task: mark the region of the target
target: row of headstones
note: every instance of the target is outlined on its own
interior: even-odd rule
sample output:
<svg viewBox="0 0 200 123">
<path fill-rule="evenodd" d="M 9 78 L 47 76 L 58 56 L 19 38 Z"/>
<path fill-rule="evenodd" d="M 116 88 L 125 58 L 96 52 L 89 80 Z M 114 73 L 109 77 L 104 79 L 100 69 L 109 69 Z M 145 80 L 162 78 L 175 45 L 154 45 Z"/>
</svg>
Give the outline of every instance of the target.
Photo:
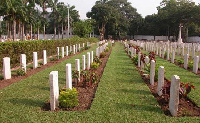
<svg viewBox="0 0 200 123">
<path fill-rule="evenodd" d="M 166 45 L 160 46 L 160 49 L 158 45 L 155 50 L 155 48 L 150 49 L 150 47 L 148 48 L 144 48 L 145 45 L 143 44 L 142 43 L 144 50 L 149 51 L 156 51 L 156 55 L 160 55 L 158 56 L 161 57 L 164 59 L 165 54 L 166 50 L 166 46 L 165 48 Z M 200 60 L 200 56 L 194 56 L 193 63 L 193 71 L 196 75 L 198 73 L 198 69 L 199 65 L 198 67 Z M 169 47 L 168 46 L 167 53 L 167 60 L 170 60 L 170 52 L 171 54 L 171 63 L 174 63 L 175 57 L 175 49 L 174 51 L 172 47 L 170 51 Z M 188 49 L 188 53 L 184 55 L 184 68 L 187 69 L 188 67 L 189 51 Z M 138 42 L 131 41 L 129 41 L 135 45 L 141 46 L 141 44 L 136 43 Z M 183 47 L 182 54 L 184 54 L 184 49 Z M 195 55 L 194 49 L 193 51 L 193 55 Z M 151 44 L 151 42 L 149 43 L 148 41 L 147 43 Z M 153 43 L 152 46 L 154 45 Z"/>
<path fill-rule="evenodd" d="M 52 73 L 51 71 L 49 75 L 50 89 L 50 107 L 52 111 L 56 109 L 59 105 L 59 100 L 58 102 L 59 94 L 58 77 L 58 71 L 52 71 Z M 66 89 L 72 89 L 72 66 L 69 62 L 67 65 L 66 63 Z M 93 51 L 89 52 L 87 52 L 87 70 L 91 69 L 90 68 L 90 66 L 93 62 Z M 98 55 L 103 52 L 108 44 L 109 43 L 104 44 L 103 46 L 96 48 L 96 56 L 100 56 Z M 75 59 L 75 71 L 76 69 L 79 73 L 79 78 L 80 76 L 80 59 Z M 85 63 L 86 65 L 85 59 L 85 55 L 82 55 L 82 70 L 85 70 L 86 68 Z M 77 79 L 80 80 L 80 78 Z"/>
<path fill-rule="evenodd" d="M 5 57 L 4 59 L 3 57 L 3 76 L 5 80 L 7 79 L 11 79 L 11 74 L 10 59 L 9 57 Z M 21 68 L 25 71 L 23 72 L 26 72 L 26 54 L 21 54 L 20 57 L 20 64 Z M 38 57 L 37 52 L 33 52 L 33 69 L 36 69 L 38 66 Z M 46 50 L 43 50 L 43 65 L 47 64 L 47 54 Z M 77 51 L 78 53 L 78 49 L 80 52 L 80 43 L 79 45 L 75 44 L 77 45 L 73 45 L 73 53 L 74 55 Z M 70 52 L 72 51 L 72 46 L 70 46 L 70 49 L 68 52 L 68 46 L 66 46 L 66 56 L 68 56 L 70 50 Z M 64 47 L 61 47 L 62 58 L 63 58 L 65 54 L 64 51 Z M 58 60 L 60 56 L 59 53 L 59 49 L 61 48 L 57 47 L 57 56 Z M 90 42 L 87 42 L 87 46 L 90 46 Z M 83 47 L 85 47 L 85 45 L 83 42 Z"/>
<path fill-rule="evenodd" d="M 171 113 L 173 116 L 177 116 L 178 107 L 179 101 L 179 92 L 180 84 L 180 80 L 179 76 L 175 75 L 174 74 L 171 78 L 170 96 L 169 107 L 169 109 Z M 160 66 L 158 72 L 158 83 L 157 92 L 159 96 L 162 96 L 162 92 L 164 84 L 164 67 L 162 66 Z M 155 71 L 155 61 L 153 60 L 151 60 L 150 77 L 150 81 L 151 85 L 154 85 Z M 141 61 L 140 56 L 140 51 L 138 54 L 138 67 L 141 67 L 139 68 L 144 69 L 144 63 Z M 148 64 L 149 64 L 149 58 L 147 55 L 145 58 L 145 63 Z M 128 47 L 128 46 L 125 42 L 125 47 L 129 48 Z"/>
</svg>

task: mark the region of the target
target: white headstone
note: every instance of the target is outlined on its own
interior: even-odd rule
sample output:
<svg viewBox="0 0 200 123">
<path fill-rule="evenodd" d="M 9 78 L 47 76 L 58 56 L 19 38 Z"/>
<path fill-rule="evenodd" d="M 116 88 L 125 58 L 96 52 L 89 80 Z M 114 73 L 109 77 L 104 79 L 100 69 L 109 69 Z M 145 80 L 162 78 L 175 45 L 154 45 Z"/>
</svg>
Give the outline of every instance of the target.
<svg viewBox="0 0 200 123">
<path fill-rule="evenodd" d="M 47 64 L 47 55 L 46 50 L 43 50 L 43 65 Z"/>
<path fill-rule="evenodd" d="M 96 56 L 99 57 L 99 48 L 100 47 L 96 48 Z"/>
<path fill-rule="evenodd" d="M 76 52 L 75 45 L 73 45 L 73 54 L 77 53 Z"/>
<path fill-rule="evenodd" d="M 198 72 L 198 68 L 199 60 L 199 56 L 195 56 L 194 59 L 193 67 L 193 71 L 196 75 Z"/>
<path fill-rule="evenodd" d="M 70 46 L 70 52 L 72 52 L 72 46 Z"/>
<path fill-rule="evenodd" d="M 164 67 L 162 66 L 160 66 L 158 72 L 158 83 L 157 92 L 160 97 L 162 94 L 162 92 L 164 84 Z"/>
<path fill-rule="evenodd" d="M 72 73 L 71 64 L 69 63 L 67 64 L 66 65 L 66 89 L 72 89 Z"/>
<path fill-rule="evenodd" d="M 161 57 L 162 51 L 161 46 L 159 49 L 159 57 Z"/>
<path fill-rule="evenodd" d="M 142 66 L 140 64 L 141 59 L 140 61 L 140 59 L 141 55 L 139 51 L 138 56 L 138 67 Z"/>
<path fill-rule="evenodd" d="M 66 56 L 68 56 L 68 46 L 66 46 Z"/>
<path fill-rule="evenodd" d="M 184 67 L 186 70 L 188 66 L 188 62 L 189 54 L 185 54 L 184 59 Z"/>
<path fill-rule="evenodd" d="M 85 47 L 85 43 L 83 43 L 83 49 Z"/>
<path fill-rule="evenodd" d="M 78 44 L 78 50 L 80 53 L 81 48 L 80 44 Z"/>
<path fill-rule="evenodd" d="M 59 105 L 59 101 L 58 100 L 59 96 L 59 92 L 58 79 L 58 71 L 52 71 L 49 75 L 50 90 L 50 105 L 51 111 L 54 111 Z"/>
<path fill-rule="evenodd" d="M 182 48 L 182 56 L 184 56 L 184 45 Z"/>
<path fill-rule="evenodd" d="M 21 54 L 20 59 L 20 64 L 22 69 L 26 72 L 26 55 L 25 54 Z"/>
<path fill-rule="evenodd" d="M 175 75 L 174 74 L 171 78 L 170 94 L 169 107 L 169 111 L 171 112 L 172 116 L 177 116 L 178 107 L 179 103 L 179 92 L 180 84 L 180 80 L 179 76 Z"/>
<path fill-rule="evenodd" d="M 93 51 L 91 51 L 91 65 L 93 62 Z"/>
<path fill-rule="evenodd" d="M 62 58 L 64 58 L 64 47 L 61 47 L 62 53 Z"/>
<path fill-rule="evenodd" d="M 173 49 L 171 59 L 171 63 L 174 63 L 175 55 L 175 51 Z"/>
<path fill-rule="evenodd" d="M 76 54 L 78 51 L 78 45 L 76 43 L 75 48 Z"/>
<path fill-rule="evenodd" d="M 59 48 L 59 47 L 57 47 L 57 59 L 59 59 L 59 54 L 60 56 L 59 51 L 60 53 Z"/>
<path fill-rule="evenodd" d="M 3 57 L 3 75 L 5 80 L 10 79 L 11 79 L 11 73 L 10 62 L 10 58 L 9 57 L 5 57 L 4 59 Z"/>
<path fill-rule="evenodd" d="M 153 60 L 151 60 L 151 64 L 150 75 L 150 84 L 153 85 L 154 85 L 154 81 L 155 73 L 155 61 Z"/>
<path fill-rule="evenodd" d="M 82 58 L 82 70 L 85 70 L 85 55 L 83 55 Z"/>
<path fill-rule="evenodd" d="M 195 56 L 195 47 L 193 45 L 192 50 L 192 58 L 196 57 Z"/>
<path fill-rule="evenodd" d="M 170 52 L 168 48 L 167 53 L 167 60 L 169 60 L 169 56 Z"/>
<path fill-rule="evenodd" d="M 33 52 L 33 69 L 36 69 L 38 67 L 38 63 L 37 52 Z"/>
<path fill-rule="evenodd" d="M 89 71 L 90 67 L 90 54 L 91 53 L 87 52 L 87 68 Z"/>
</svg>

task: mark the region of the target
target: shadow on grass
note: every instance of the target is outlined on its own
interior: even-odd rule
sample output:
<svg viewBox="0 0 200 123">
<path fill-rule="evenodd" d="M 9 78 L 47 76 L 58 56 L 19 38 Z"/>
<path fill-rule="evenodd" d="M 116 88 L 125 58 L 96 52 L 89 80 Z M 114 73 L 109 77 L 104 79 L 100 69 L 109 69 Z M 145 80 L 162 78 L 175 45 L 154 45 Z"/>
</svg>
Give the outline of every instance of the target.
<svg viewBox="0 0 200 123">
<path fill-rule="evenodd" d="M 152 105 L 146 104 L 148 105 L 142 104 L 144 105 L 140 104 L 142 105 L 136 104 L 130 104 L 122 103 L 124 104 L 117 103 L 116 106 L 117 108 L 122 109 L 130 110 L 145 111 L 159 113 L 163 113 L 160 108 L 160 107 L 156 105 Z"/>
<path fill-rule="evenodd" d="M 39 100 L 28 99 L 24 99 L 12 98 L 14 99 L 10 99 L 6 101 L 15 105 L 24 105 L 29 106 L 40 107 L 45 104 L 43 103 L 45 102 L 43 102 Z"/>
</svg>

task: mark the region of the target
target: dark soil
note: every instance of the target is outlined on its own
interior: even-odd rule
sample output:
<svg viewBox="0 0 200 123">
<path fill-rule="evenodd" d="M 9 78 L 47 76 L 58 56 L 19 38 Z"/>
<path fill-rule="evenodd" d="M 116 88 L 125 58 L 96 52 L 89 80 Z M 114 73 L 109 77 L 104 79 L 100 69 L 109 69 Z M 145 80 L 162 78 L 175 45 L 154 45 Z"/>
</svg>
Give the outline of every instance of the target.
<svg viewBox="0 0 200 123">
<path fill-rule="evenodd" d="M 39 72 L 47 68 L 55 65 L 61 62 L 74 56 L 83 52 L 85 52 L 83 51 L 81 52 L 79 52 L 73 55 L 67 56 L 65 56 L 65 57 L 58 60 L 53 61 L 49 61 L 46 65 L 39 65 L 38 63 L 39 67 L 35 69 L 28 69 L 27 67 L 27 71 L 25 76 L 22 76 L 12 75 L 12 78 L 8 80 L 0 80 L 0 89 L 1 89 L 10 85 L 14 83 L 19 82 L 19 81 L 28 77 L 37 73 L 38 72 Z"/>
<path fill-rule="evenodd" d="M 98 80 L 96 84 L 93 84 L 93 86 L 89 86 L 89 83 L 87 87 L 83 87 L 80 81 L 77 86 L 76 84 L 75 86 L 75 83 L 73 83 L 73 87 L 77 89 L 78 93 L 78 99 L 79 105 L 73 108 L 62 108 L 60 107 L 55 110 L 58 111 L 82 111 L 90 109 L 92 102 L 95 97 L 96 89 L 97 91 L 98 84 L 102 75 L 107 62 L 109 57 L 111 53 L 111 49 L 109 52 L 107 52 L 105 57 L 100 59 L 102 60 L 102 64 L 97 68 L 99 69 L 95 70 L 99 76 Z M 50 111 L 50 101 L 48 101 L 42 108 L 43 111 Z"/>
<path fill-rule="evenodd" d="M 181 95 L 178 97 L 180 97 L 178 109 L 178 113 L 177 117 L 182 117 L 186 116 L 193 117 L 200 116 L 200 107 L 199 107 L 191 100 L 186 96 Z M 168 116 L 172 116 L 169 110 L 169 99 L 170 95 L 168 94 L 164 94 L 161 96 L 160 97 L 157 93 L 157 86 L 158 82 L 155 82 L 153 87 L 150 83 L 150 79 L 149 77 L 145 77 L 143 74 L 143 72 L 141 72 L 139 68 L 137 68 L 141 75 L 143 79 L 149 88 L 154 97 L 158 100 L 157 101 L 161 107 L 162 111 L 163 109 L 164 114 Z M 165 79 L 165 84 L 167 84 L 168 79 Z"/>
</svg>

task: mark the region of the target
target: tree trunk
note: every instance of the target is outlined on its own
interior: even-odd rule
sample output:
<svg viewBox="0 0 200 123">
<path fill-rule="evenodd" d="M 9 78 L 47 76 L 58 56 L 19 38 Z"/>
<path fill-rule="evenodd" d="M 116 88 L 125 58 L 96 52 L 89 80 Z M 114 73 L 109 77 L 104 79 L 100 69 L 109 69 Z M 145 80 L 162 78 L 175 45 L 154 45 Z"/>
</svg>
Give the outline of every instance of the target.
<svg viewBox="0 0 200 123">
<path fill-rule="evenodd" d="M 24 23 L 22 23 L 22 41 L 26 40 L 24 38 Z"/>
<path fill-rule="evenodd" d="M 60 25 L 58 23 L 58 39 L 60 39 L 60 27 L 59 29 Z"/>
<path fill-rule="evenodd" d="M 32 40 L 32 23 L 30 26 L 30 40 Z"/>
<path fill-rule="evenodd" d="M 19 22 L 18 29 L 19 27 L 18 32 L 18 37 L 21 41 L 21 22 L 19 20 Z"/>
<path fill-rule="evenodd" d="M 102 26 L 103 27 L 99 28 L 100 38 L 101 42 L 104 38 L 105 28 L 105 24 L 103 23 L 102 22 Z"/>
<path fill-rule="evenodd" d="M 13 41 L 16 41 L 16 25 L 15 14 L 13 14 Z"/>
<path fill-rule="evenodd" d="M 64 37 L 63 38 L 64 35 L 63 26 L 63 22 L 62 25 L 62 40 Z"/>
<path fill-rule="evenodd" d="M 45 28 L 46 28 L 44 24 L 43 31 L 43 38 L 45 41 Z"/>
<path fill-rule="evenodd" d="M 56 40 L 56 24 L 54 22 L 54 40 Z"/>
<path fill-rule="evenodd" d="M 37 40 L 39 40 L 39 25 L 37 28 Z"/>
</svg>

